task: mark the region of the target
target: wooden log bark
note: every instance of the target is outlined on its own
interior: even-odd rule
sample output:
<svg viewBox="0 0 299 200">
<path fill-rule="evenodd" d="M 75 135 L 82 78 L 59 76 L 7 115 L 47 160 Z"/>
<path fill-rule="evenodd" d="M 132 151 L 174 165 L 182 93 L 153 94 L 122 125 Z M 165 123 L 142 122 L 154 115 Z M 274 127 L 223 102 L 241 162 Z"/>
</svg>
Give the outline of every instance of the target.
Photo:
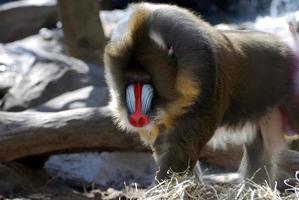
<svg viewBox="0 0 299 200">
<path fill-rule="evenodd" d="M 86 151 L 122 151 L 145 152 L 150 152 L 150 149 L 145 146 L 141 143 L 137 134 L 130 134 L 122 132 L 114 125 L 108 110 L 105 106 L 98 108 L 81 108 L 56 112 L 38 112 L 34 111 L 14 112 L 0 112 L 0 161 L 9 161 L 35 155 L 49 155 L 59 153 L 66 153 Z M 214 150 L 206 146 L 200 154 L 199 159 L 208 163 L 233 168 L 237 168 L 241 158 L 242 153 L 242 149 L 239 145 L 238 147 L 230 147 L 225 150 Z"/>
<path fill-rule="evenodd" d="M 131 135 L 121 132 L 114 126 L 105 106 L 100 108 L 84 108 L 52 113 L 42 112 L 0 112 L 0 161 L 7 161 L 32 155 L 45 154 L 52 154 L 62 152 L 68 152 L 89 151 L 93 150 L 100 151 L 150 151 L 145 146 L 141 144 L 137 135 Z"/>
</svg>

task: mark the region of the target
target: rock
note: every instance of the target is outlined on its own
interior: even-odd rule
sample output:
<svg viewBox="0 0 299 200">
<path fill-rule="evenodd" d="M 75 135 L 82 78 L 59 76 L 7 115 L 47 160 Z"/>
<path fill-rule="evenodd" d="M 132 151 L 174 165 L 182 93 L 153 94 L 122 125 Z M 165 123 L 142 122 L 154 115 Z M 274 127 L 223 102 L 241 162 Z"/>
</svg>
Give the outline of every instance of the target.
<svg viewBox="0 0 299 200">
<path fill-rule="evenodd" d="M 75 184 L 79 180 L 90 184 L 94 183 L 102 188 L 106 188 L 110 187 L 117 188 L 122 188 L 126 185 L 136 182 L 142 187 L 147 187 L 152 183 L 155 173 L 155 163 L 151 154 L 149 153 L 121 153 L 113 152 L 115 153 L 104 152 L 102 153 L 86 153 L 52 156 L 45 165 L 48 171 L 55 176 L 63 174 L 63 178 L 66 180 L 76 180 L 72 183 Z"/>
<path fill-rule="evenodd" d="M 65 93 L 39 106 L 33 108 L 33 110 L 40 111 L 52 112 L 71 109 L 87 107 L 99 107 L 104 105 L 107 104 L 108 100 L 108 93 L 107 88 L 103 87 L 101 88 L 92 86 L 88 86 L 74 91 L 68 92 Z"/>
<path fill-rule="evenodd" d="M 49 179 L 50 178 L 46 171 L 44 170 L 33 170 L 26 167 L 15 162 L 11 162 L 4 165 L 5 164 L 0 164 L 0 195 L 7 196 L 5 197 L 18 196 L 19 194 L 23 194 L 25 193 L 34 191 L 37 188 L 44 186 Z"/>
<path fill-rule="evenodd" d="M 2 72 L 11 72 L 21 76 L 27 73 L 32 66 L 35 62 L 37 57 L 33 55 L 31 51 L 27 51 L 21 46 L 11 46 L 0 44 L 0 63 L 2 66 L 1 68 L 3 69 Z"/>
<path fill-rule="evenodd" d="M 23 39 L 8 43 L 4 46 L 12 51 L 16 51 L 18 48 L 22 53 L 22 51 L 27 50 L 27 54 L 29 52 L 37 52 L 37 53 L 41 51 L 46 52 L 59 53 L 66 54 L 63 37 L 63 31 L 59 28 L 55 29 L 51 29 L 43 28 L 39 30 L 38 34 L 32 35 Z"/>
<path fill-rule="evenodd" d="M 54 53 L 40 51 L 39 55 L 34 52 L 29 53 L 30 51 L 23 49 L 22 56 L 18 57 L 17 51 L 6 51 L 6 59 L 1 59 L 1 53 L 0 56 L 0 63 L 7 63 L 4 66 L 9 69 L 4 73 L 6 74 L 0 72 L 0 89 L 3 88 L 2 95 L 4 95 L 1 106 L 3 110 L 10 111 L 20 111 L 33 106 L 39 105 L 51 99 L 64 93 L 90 85 L 96 86 L 95 90 L 84 91 L 86 100 L 88 100 L 87 105 L 89 104 L 93 106 L 103 102 L 104 98 L 107 94 L 104 88 L 102 92 L 97 89 L 105 86 L 103 67 L 95 65 L 88 65 L 77 59 Z M 20 47 L 13 48 L 10 46 L 4 49 L 15 50 L 20 50 Z M 11 76 L 11 81 L 5 78 Z M 77 97 L 83 100 L 79 93 Z M 2 82 L 1 77 L 6 79 Z M 22 58 L 27 59 L 25 63 Z M 69 94 L 67 99 L 71 98 Z M 86 95 L 92 95 L 89 97 Z M 66 103 L 67 100 L 63 101 Z M 74 103 L 73 101 L 72 108 Z"/>
<path fill-rule="evenodd" d="M 13 86 L 16 80 L 16 74 L 11 72 L 6 72 L 8 71 L 1 72 L 1 66 L 5 66 L 0 64 L 0 99 L 4 96 L 9 89 Z"/>
<path fill-rule="evenodd" d="M 0 164 L 0 200 L 5 200 L 9 199 L 22 200 L 58 200 L 86 200 L 91 199 L 86 197 L 83 193 L 77 192 L 64 183 L 59 178 L 55 177 L 50 177 L 44 169 L 37 170 L 33 170 L 18 163 L 14 162 L 10 162 L 5 164 Z"/>
<path fill-rule="evenodd" d="M 19 82 L 14 85 L 3 98 L 2 109 L 6 111 L 20 111 L 33 106 L 38 105 L 44 102 L 65 92 L 74 90 L 88 85 L 91 83 L 90 79 L 87 74 L 89 73 L 89 67 L 84 63 L 76 59 L 56 54 L 48 54 L 43 56 L 37 56 L 37 59 L 33 66 L 26 72 Z"/>
<path fill-rule="evenodd" d="M 21 80 L 23 74 L 25 74 L 31 67 L 35 61 L 35 57 L 31 54 L 27 52 L 21 51 L 18 49 L 14 49 L 8 48 L 4 45 L 0 44 L 0 98 L 2 98 L 10 88 L 14 86 L 15 83 Z"/>
<path fill-rule="evenodd" d="M 14 74 L 16 77 L 14 82 L 10 82 L 13 84 L 5 95 L 2 104 L 0 101 L 3 110 L 18 111 L 34 106 L 39 105 L 63 93 L 78 89 L 90 85 L 101 88 L 106 86 L 104 79 L 104 74 L 103 67 L 92 64 L 87 64 L 77 59 L 66 56 L 63 41 L 63 34 L 60 29 L 50 30 L 45 28 L 40 30 L 39 34 L 14 42 L 6 44 L 0 44 L 0 65 L 4 68 L 5 72 Z M 3 93 L 7 92 L 7 87 L 4 88 Z"/>
<path fill-rule="evenodd" d="M 62 33 L 60 29 L 55 30 L 51 30 L 43 28 L 41 29 L 39 34 L 11 43 L 7 44 L 0 44 L 0 99 L 4 96 L 8 90 L 21 80 L 24 75 L 29 71 L 36 61 L 37 57 L 36 52 L 47 52 L 60 53 L 64 52 L 64 47 L 62 41 Z"/>
<path fill-rule="evenodd" d="M 127 10 L 115 10 L 109 11 L 101 10 L 99 14 L 100 14 L 100 18 L 102 23 L 104 32 L 106 37 L 110 38 L 112 33 L 112 31 L 117 24 L 121 19 L 126 18 L 128 14 Z"/>
<path fill-rule="evenodd" d="M 43 27 L 54 27 L 57 21 L 56 0 L 42 0 L 38 1 L 26 0 L 17 1 L 4 4 L 0 6 L 0 42 L 4 43 L 13 41 L 19 39 L 23 38 L 36 33 Z"/>
</svg>

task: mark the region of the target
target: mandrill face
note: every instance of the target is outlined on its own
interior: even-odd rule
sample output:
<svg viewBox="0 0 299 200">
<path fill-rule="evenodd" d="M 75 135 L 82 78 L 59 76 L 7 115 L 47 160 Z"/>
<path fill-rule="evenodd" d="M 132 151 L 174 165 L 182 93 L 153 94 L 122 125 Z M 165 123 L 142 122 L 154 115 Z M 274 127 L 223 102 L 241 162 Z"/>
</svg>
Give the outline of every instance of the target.
<svg viewBox="0 0 299 200">
<path fill-rule="evenodd" d="M 163 39 L 157 36 L 154 31 L 149 31 L 147 26 L 148 12 L 139 12 L 137 15 L 133 13 L 129 20 L 128 24 L 129 28 L 118 37 L 113 39 L 107 46 L 105 50 L 105 77 L 110 90 L 111 99 L 110 104 L 116 123 L 123 129 L 130 132 L 138 132 L 146 143 L 153 143 L 160 132 L 166 131 L 175 124 L 176 119 L 181 116 L 187 110 L 189 106 L 193 104 L 199 93 L 198 87 L 198 83 L 194 81 L 195 77 L 186 70 L 183 69 L 184 64 L 181 60 L 178 64 L 175 47 L 170 44 L 166 44 Z"/>
<path fill-rule="evenodd" d="M 146 143 L 152 144 L 160 133 L 175 129 L 175 126 L 180 119 L 184 118 L 184 114 L 193 109 L 191 107 L 199 102 L 199 95 L 208 97 L 214 94 L 214 78 L 215 62 L 213 46 L 214 44 L 209 35 L 205 34 L 199 35 L 197 40 L 193 40 L 189 33 L 190 15 L 186 10 L 179 11 L 185 14 L 179 17 L 187 27 L 175 23 L 161 22 L 161 19 L 172 19 L 177 15 L 172 6 L 166 5 L 157 6 L 145 3 L 133 5 L 131 15 L 117 26 L 110 42 L 106 47 L 104 56 L 105 68 L 105 76 L 110 92 L 111 98 L 110 105 L 113 112 L 116 124 L 124 130 L 131 132 L 138 132 Z M 206 30 L 211 28 L 209 25 L 191 15 L 191 22 Z M 199 67 L 207 65 L 208 69 L 199 73 Z M 179 34 L 174 32 L 183 28 L 187 29 Z M 202 93 L 201 87 L 208 89 Z M 159 12 L 160 8 L 168 12 Z"/>
<path fill-rule="evenodd" d="M 147 37 L 143 45 L 131 47 L 127 37 L 125 39 L 126 45 L 117 41 L 113 41 L 107 46 L 105 55 L 106 79 L 110 90 L 111 100 L 110 105 L 113 112 L 116 123 L 123 129 L 130 132 L 139 132 L 146 143 L 152 143 L 160 132 L 168 126 L 170 126 L 170 119 L 167 114 L 167 108 L 179 97 L 179 93 L 175 87 L 177 72 L 177 68 L 175 64 L 175 59 L 152 41 Z M 125 52 L 129 55 L 117 54 L 113 54 L 116 47 L 121 48 L 121 52 Z"/>
</svg>

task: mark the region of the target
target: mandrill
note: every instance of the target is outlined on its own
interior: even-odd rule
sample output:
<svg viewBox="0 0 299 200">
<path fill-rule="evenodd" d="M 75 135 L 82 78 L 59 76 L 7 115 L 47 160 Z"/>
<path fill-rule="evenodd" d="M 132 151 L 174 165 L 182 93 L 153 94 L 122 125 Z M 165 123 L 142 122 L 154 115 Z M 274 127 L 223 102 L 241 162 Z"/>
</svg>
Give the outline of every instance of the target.
<svg viewBox="0 0 299 200">
<path fill-rule="evenodd" d="M 152 147 L 158 166 L 157 179 L 162 180 L 169 177 L 168 171 L 181 172 L 194 167 L 201 149 L 207 144 L 211 144 L 223 146 L 226 141 L 244 144 L 245 150 L 240 169 L 243 178 L 252 178 L 258 183 L 262 183 L 266 180 L 271 182 L 278 181 L 283 188 L 283 179 L 294 177 L 295 170 L 299 170 L 299 154 L 288 149 L 283 138 L 284 127 L 282 122 L 286 115 L 290 121 L 298 123 L 298 102 L 294 101 L 294 92 L 293 76 L 295 69 L 295 57 L 293 51 L 287 45 L 271 34 L 253 31 L 220 31 L 187 10 L 173 5 L 142 3 L 131 5 L 129 16 L 118 25 L 111 39 L 110 43 L 106 46 L 104 58 L 105 66 L 105 77 L 110 91 L 111 99 L 110 104 L 116 124 L 122 129 L 129 132 L 138 133 L 144 143 Z"/>
</svg>

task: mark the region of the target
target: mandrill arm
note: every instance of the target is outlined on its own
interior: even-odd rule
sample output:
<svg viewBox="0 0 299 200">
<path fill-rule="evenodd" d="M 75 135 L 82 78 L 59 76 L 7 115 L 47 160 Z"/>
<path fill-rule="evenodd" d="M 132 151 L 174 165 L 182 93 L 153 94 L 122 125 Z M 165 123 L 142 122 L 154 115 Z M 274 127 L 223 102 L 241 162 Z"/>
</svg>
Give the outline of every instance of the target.
<svg viewBox="0 0 299 200">
<path fill-rule="evenodd" d="M 195 117 L 190 113 L 181 118 L 176 123 L 173 127 L 166 132 L 161 132 L 153 145 L 154 156 L 160 168 L 157 173 L 157 177 L 158 181 L 163 180 L 169 176 L 168 170 L 175 172 L 190 172 L 194 167 L 197 160 L 198 160 L 199 154 L 202 149 L 213 135 L 218 125 L 217 118 L 216 119 L 217 114 L 213 113 L 202 114 L 200 118 L 199 117 Z"/>
</svg>

